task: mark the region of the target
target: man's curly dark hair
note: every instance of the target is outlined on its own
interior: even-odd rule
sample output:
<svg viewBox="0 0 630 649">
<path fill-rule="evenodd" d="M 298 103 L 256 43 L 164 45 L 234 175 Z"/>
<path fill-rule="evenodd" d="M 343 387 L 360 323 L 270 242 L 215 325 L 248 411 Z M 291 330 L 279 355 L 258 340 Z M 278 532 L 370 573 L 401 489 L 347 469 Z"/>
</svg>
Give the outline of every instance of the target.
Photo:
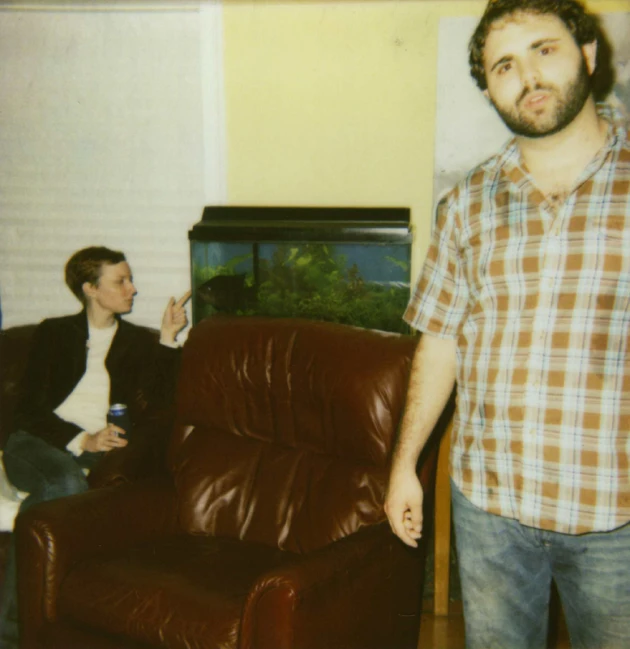
<svg viewBox="0 0 630 649">
<path fill-rule="evenodd" d="M 598 47 L 597 64 L 592 77 L 593 90 L 602 85 L 613 85 L 609 82 L 598 83 L 595 77 L 600 73 L 610 74 L 610 69 L 604 71 L 605 65 L 599 65 L 610 52 L 610 47 L 603 35 L 597 17 L 587 12 L 583 5 L 576 0 L 491 0 L 488 4 L 482 17 L 469 43 L 469 62 L 471 75 L 481 90 L 487 90 L 487 82 L 484 67 L 484 51 L 487 37 L 492 27 L 498 20 L 515 14 L 522 13 L 543 15 L 548 14 L 554 15 L 561 19 L 571 33 L 578 46 L 582 46 L 593 41 L 597 41 Z"/>
</svg>

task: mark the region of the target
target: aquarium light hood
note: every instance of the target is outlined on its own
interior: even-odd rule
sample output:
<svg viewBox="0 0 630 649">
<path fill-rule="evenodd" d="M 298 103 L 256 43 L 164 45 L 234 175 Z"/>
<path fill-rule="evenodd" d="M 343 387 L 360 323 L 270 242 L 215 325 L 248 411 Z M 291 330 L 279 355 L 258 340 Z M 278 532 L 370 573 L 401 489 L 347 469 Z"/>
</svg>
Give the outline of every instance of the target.
<svg viewBox="0 0 630 649">
<path fill-rule="evenodd" d="M 206 206 L 203 211 L 202 220 L 193 226 L 189 233 L 189 240 L 194 241 L 295 241 L 411 243 L 410 208 L 386 207 L 336 207 Z"/>
</svg>

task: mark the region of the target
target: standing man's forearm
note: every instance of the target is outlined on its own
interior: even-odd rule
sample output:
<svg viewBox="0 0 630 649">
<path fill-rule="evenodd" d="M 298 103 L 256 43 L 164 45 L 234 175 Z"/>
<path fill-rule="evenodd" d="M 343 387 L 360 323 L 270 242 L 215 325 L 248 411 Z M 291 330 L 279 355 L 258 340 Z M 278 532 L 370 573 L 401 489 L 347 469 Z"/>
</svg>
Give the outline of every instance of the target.
<svg viewBox="0 0 630 649">
<path fill-rule="evenodd" d="M 439 338 L 428 334 L 423 334 L 415 352 L 411 370 L 405 410 L 398 439 L 394 452 L 388 490 L 385 503 L 385 509 L 393 531 L 408 545 L 415 546 L 421 535 L 423 491 L 415 471 L 419 456 L 451 394 L 456 379 L 456 340 Z"/>
</svg>

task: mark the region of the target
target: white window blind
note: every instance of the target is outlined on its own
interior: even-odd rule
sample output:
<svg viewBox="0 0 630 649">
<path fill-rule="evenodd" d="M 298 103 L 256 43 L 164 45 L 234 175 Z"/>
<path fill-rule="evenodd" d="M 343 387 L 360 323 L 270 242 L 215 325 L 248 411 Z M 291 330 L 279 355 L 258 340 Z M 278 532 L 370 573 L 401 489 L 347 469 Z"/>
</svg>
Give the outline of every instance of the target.
<svg viewBox="0 0 630 649">
<path fill-rule="evenodd" d="M 79 310 L 79 304 L 63 283 L 63 265 L 75 250 L 90 245 L 104 245 L 125 251 L 139 292 L 131 321 L 158 327 L 167 297 L 181 295 L 190 285 L 187 231 L 200 218 L 204 204 L 225 202 L 224 121 L 222 72 L 221 11 L 220 3 L 109 3 L 4 7 L 0 12 L 0 271 L 0 295 L 4 328 Z"/>
</svg>

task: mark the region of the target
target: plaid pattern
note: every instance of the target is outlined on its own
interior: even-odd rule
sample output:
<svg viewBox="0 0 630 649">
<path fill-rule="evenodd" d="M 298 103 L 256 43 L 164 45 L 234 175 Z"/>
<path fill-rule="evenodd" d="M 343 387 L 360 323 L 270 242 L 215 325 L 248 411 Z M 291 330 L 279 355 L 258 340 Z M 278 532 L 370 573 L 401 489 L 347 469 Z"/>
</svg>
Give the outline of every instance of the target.
<svg viewBox="0 0 630 649">
<path fill-rule="evenodd" d="M 458 338 L 458 400 L 451 455 L 451 474 L 456 484 L 472 503 L 487 511 L 515 519 L 528 526 L 571 534 L 614 529 L 630 520 L 630 198 L 630 144 L 623 116 L 606 106 L 598 106 L 601 115 L 610 122 L 607 144 L 584 172 L 573 191 L 562 205 L 548 202 L 521 167 L 518 148 L 512 139 L 497 155 L 475 169 L 438 204 L 436 225 L 425 265 L 404 317 L 412 327 L 442 337 Z"/>
</svg>

